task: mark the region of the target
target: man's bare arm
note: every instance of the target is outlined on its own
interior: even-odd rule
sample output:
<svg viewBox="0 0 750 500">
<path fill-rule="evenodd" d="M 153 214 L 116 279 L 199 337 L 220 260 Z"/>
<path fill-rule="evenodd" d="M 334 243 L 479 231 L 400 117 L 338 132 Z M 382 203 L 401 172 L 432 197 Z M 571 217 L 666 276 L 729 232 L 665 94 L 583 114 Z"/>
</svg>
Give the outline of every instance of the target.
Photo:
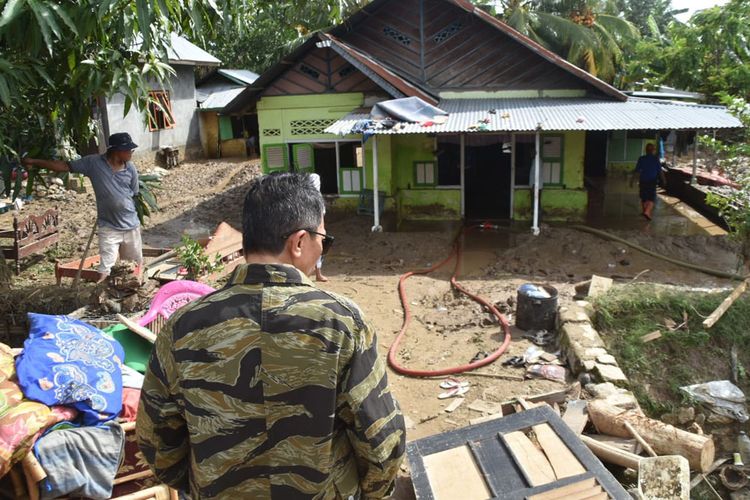
<svg viewBox="0 0 750 500">
<path fill-rule="evenodd" d="M 68 162 L 57 160 L 51 160 L 37 159 L 25 157 L 21 161 L 22 164 L 27 167 L 38 167 L 57 172 L 70 172 L 70 166 Z"/>
</svg>

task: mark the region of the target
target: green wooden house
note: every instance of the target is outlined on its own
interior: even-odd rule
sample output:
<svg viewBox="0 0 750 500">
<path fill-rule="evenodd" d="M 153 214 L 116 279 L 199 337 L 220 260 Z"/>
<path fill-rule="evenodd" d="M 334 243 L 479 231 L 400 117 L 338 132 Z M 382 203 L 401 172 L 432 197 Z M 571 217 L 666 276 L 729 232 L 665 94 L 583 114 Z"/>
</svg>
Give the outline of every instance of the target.
<svg viewBox="0 0 750 500">
<path fill-rule="evenodd" d="M 589 202 L 585 176 L 606 174 L 610 142 L 628 130 L 649 131 L 711 129 L 740 126 L 723 108 L 629 97 L 525 37 L 466 0 L 375 0 L 336 28 L 315 34 L 256 80 L 225 108 L 225 113 L 244 114 L 257 113 L 263 172 L 296 170 L 317 172 L 321 177 L 323 191 L 334 206 L 356 208 L 361 191 L 376 188 L 382 194 L 386 210 L 394 211 L 398 221 L 420 219 L 505 219 L 528 220 L 536 232 L 541 220 L 583 220 Z M 445 123 L 399 123 L 389 128 L 376 124 L 368 141 L 357 131 L 375 103 L 414 96 L 449 113 Z M 377 209 L 373 228 L 379 228 Z"/>
</svg>

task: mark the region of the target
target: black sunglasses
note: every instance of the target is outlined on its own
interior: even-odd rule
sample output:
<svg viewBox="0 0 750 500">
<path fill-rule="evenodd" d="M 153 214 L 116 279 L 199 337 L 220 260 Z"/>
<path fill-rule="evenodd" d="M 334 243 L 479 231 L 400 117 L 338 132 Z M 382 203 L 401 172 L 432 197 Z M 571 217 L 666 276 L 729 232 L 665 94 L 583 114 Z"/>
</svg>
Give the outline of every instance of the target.
<svg viewBox="0 0 750 500">
<path fill-rule="evenodd" d="M 323 238 L 322 243 L 322 250 L 321 255 L 326 255 L 330 249 L 334 242 L 334 238 L 332 235 L 320 233 L 309 229 L 302 228 L 293 231 L 285 235 L 284 239 L 288 238 L 292 234 L 298 231 L 303 230 L 311 234 L 320 236 Z"/>
</svg>

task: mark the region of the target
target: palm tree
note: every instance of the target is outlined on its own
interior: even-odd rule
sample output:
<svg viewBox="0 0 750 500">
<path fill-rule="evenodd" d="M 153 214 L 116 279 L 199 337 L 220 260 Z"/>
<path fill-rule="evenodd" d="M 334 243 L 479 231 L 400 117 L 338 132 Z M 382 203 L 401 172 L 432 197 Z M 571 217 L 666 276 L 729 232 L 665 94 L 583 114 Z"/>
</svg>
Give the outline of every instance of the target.
<svg viewBox="0 0 750 500">
<path fill-rule="evenodd" d="M 605 3 L 597 0 L 501 0 L 502 12 L 500 18 L 513 28 L 603 80 L 612 82 L 622 61 L 622 47 L 627 43 L 634 42 L 639 36 L 638 30 L 633 24 L 618 16 L 604 13 Z"/>
</svg>

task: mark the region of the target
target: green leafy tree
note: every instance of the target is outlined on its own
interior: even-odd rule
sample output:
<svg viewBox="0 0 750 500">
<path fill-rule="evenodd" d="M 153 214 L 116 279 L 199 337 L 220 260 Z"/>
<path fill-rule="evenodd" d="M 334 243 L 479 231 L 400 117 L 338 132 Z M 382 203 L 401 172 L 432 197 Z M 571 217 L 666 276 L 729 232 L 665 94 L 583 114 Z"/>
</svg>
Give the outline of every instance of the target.
<svg viewBox="0 0 750 500">
<path fill-rule="evenodd" d="M 745 0 L 730 0 L 726 5 L 704 10 L 694 14 L 687 24 L 673 23 L 668 32 L 670 43 L 665 49 L 663 56 L 667 64 L 663 80 L 676 87 L 704 93 L 710 102 L 718 102 L 720 93 L 726 93 L 747 99 L 750 98 L 750 3 Z"/>
<path fill-rule="evenodd" d="M 14 157 L 24 150 L 33 155 L 50 155 L 51 146 L 68 143 L 72 149 L 82 149 L 95 135 L 94 122 L 91 118 L 98 99 L 120 92 L 125 95 L 125 114 L 134 106 L 141 110 L 147 109 L 148 80 L 162 80 L 173 71 L 167 63 L 167 48 L 171 33 L 210 33 L 212 27 L 232 3 L 228 0 L 213 0 L 209 2 L 190 0 L 2 0 L 0 4 L 0 114 L 3 118 L 3 125 L 0 129 L 0 157 Z"/>
<path fill-rule="evenodd" d="M 252 70 L 260 73 L 280 59 L 312 33 L 339 23 L 359 8 L 367 4 L 370 0 L 247 0 L 236 3 L 233 12 L 227 16 L 218 24 L 215 36 L 201 41 L 204 48 L 223 61 L 225 66 Z"/>
<path fill-rule="evenodd" d="M 730 228 L 732 237 L 741 244 L 741 255 L 745 269 L 745 273 L 750 275 L 750 103 L 744 98 L 720 94 L 720 101 L 727 106 L 730 111 L 741 120 L 744 126 L 741 137 L 731 142 L 718 140 L 710 136 L 701 137 L 700 141 L 708 150 L 719 158 L 719 166 L 727 177 L 736 183 L 737 188 L 728 193 L 724 192 L 720 193 L 709 192 L 706 199 L 707 203 L 719 209 Z"/>
</svg>

